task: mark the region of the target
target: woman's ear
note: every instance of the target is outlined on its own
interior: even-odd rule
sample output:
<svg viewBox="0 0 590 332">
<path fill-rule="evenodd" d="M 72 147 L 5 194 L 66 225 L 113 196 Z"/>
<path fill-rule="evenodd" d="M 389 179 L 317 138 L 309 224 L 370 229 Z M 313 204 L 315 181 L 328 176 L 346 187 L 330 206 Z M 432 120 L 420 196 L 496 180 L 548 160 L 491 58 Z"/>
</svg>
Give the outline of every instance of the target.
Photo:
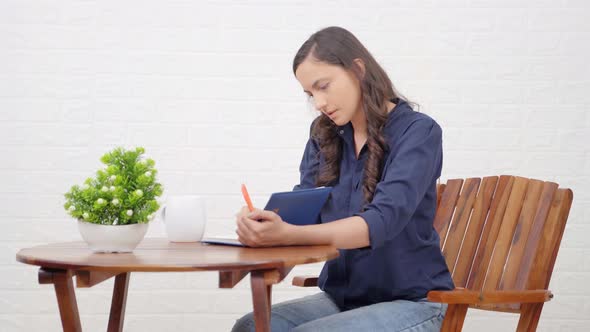
<svg viewBox="0 0 590 332">
<path fill-rule="evenodd" d="M 356 58 L 353 60 L 356 67 L 357 67 L 361 74 L 361 77 L 364 78 L 365 72 L 365 64 L 363 60 L 359 58 Z"/>
</svg>

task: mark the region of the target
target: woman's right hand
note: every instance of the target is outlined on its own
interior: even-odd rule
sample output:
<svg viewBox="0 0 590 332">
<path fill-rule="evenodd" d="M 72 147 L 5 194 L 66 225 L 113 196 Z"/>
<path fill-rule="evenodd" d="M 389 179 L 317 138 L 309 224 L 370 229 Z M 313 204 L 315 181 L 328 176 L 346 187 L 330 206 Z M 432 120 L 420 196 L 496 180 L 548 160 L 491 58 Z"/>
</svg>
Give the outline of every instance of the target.
<svg viewBox="0 0 590 332">
<path fill-rule="evenodd" d="M 266 211 L 258 209 L 254 209 L 251 213 L 247 207 L 243 207 L 236 215 L 236 221 L 237 227 L 236 232 L 241 243 L 250 247 L 263 247 L 287 245 L 293 245 L 291 236 L 295 230 L 295 226 L 289 224 L 283 221 L 279 215 L 272 211 Z"/>
<path fill-rule="evenodd" d="M 240 219 L 241 217 L 246 216 L 250 213 L 248 206 L 244 206 L 235 214 L 236 218 L 236 224 Z"/>
</svg>

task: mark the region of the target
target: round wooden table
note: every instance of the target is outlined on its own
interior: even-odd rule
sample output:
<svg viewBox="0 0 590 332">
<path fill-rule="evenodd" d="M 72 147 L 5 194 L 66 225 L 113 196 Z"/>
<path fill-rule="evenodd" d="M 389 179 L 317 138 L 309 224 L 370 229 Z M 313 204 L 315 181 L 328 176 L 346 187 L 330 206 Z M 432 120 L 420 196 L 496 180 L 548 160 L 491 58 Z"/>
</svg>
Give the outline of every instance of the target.
<svg viewBox="0 0 590 332">
<path fill-rule="evenodd" d="M 298 246 L 263 248 L 248 248 L 203 244 L 199 242 L 181 243 L 170 242 L 164 238 L 147 238 L 131 253 L 93 253 L 84 242 L 57 243 L 21 249 L 15 257 L 20 262 L 39 266 L 39 284 L 54 284 L 64 331 L 82 331 L 72 278 L 76 277 L 76 284 L 78 288 L 90 287 L 110 278 L 115 277 L 109 322 L 107 331 L 122 331 L 130 272 L 139 272 L 219 271 L 219 288 L 232 288 L 250 272 L 251 284 L 256 331 L 270 331 L 270 313 L 272 285 L 282 281 L 295 265 L 319 262 L 338 257 L 338 250 L 330 246 Z"/>
</svg>

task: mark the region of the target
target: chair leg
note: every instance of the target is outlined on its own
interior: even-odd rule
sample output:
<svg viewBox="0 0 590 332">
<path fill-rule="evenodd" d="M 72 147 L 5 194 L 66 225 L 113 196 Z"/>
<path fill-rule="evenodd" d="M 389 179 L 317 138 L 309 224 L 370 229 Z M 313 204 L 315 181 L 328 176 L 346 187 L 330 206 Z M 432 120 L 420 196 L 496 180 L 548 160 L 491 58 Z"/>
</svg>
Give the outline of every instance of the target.
<svg viewBox="0 0 590 332">
<path fill-rule="evenodd" d="M 443 322 L 441 329 L 442 332 L 454 332 L 461 331 L 464 321 L 467 312 L 468 306 L 467 304 L 449 304 Z"/>
<path fill-rule="evenodd" d="M 121 273 L 116 276 L 113 291 L 112 300 L 108 325 L 107 332 L 120 332 L 123 330 L 125 310 L 128 291 L 128 287 L 130 275 L 130 271 L 125 273 Z"/>
<path fill-rule="evenodd" d="M 541 313 L 543 307 L 543 303 L 527 303 L 521 305 L 521 312 L 520 317 L 517 328 L 517 332 L 532 332 L 536 331 L 536 330 Z"/>
</svg>

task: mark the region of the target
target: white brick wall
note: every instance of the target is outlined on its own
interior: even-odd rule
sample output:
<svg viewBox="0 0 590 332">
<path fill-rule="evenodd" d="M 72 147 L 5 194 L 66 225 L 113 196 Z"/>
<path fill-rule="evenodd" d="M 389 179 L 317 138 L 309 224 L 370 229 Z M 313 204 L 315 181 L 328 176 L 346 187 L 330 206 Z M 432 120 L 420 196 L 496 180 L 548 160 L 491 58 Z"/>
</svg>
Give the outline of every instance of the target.
<svg viewBox="0 0 590 332">
<path fill-rule="evenodd" d="M 243 203 L 237 186 L 246 181 L 256 203 L 262 206 L 271 192 L 290 189 L 297 181 L 299 163 L 313 113 L 291 71 L 291 60 L 301 43 L 318 28 L 341 24 L 355 33 L 390 74 L 397 87 L 439 121 L 444 129 L 445 158 L 443 179 L 507 173 L 556 181 L 574 190 L 574 202 L 551 283 L 556 298 L 544 308 L 538 331 L 585 331 L 590 321 L 590 222 L 590 153 L 586 145 L 590 142 L 590 65 L 590 3 L 585 0 L 486 0 L 310 1 L 142 1 L 4 0 L 0 2 L 0 222 L 0 331 L 61 330 L 53 287 L 36 284 L 37 268 L 15 262 L 17 249 L 46 242 L 80 240 L 75 224 L 62 210 L 63 193 L 97 169 L 99 156 L 115 145 L 143 145 L 156 161 L 167 194 L 199 193 L 207 197 L 209 235 L 233 233 L 233 214 Z M 198 330 L 228 331 L 236 318 L 251 309 L 248 281 L 231 290 L 218 290 L 215 273 L 132 274 L 125 326 L 126 331 Z M 82 322 L 86 331 L 105 329 L 113 280 L 78 293 Z M 466 323 L 466 331 L 497 331 L 515 327 L 515 316 L 470 311 Z M 272 295 L 275 301 L 298 297 L 315 291 L 278 285 Z M 154 221 L 147 236 L 165 236 L 162 225 Z M 293 273 L 317 273 L 322 264 L 300 267 Z"/>
</svg>

